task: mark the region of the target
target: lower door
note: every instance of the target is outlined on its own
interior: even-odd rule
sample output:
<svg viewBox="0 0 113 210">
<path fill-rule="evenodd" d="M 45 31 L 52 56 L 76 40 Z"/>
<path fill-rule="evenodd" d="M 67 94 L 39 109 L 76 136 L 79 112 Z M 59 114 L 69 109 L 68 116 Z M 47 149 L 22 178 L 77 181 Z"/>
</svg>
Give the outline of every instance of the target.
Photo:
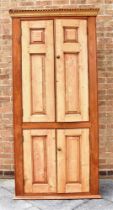
<svg viewBox="0 0 113 210">
<path fill-rule="evenodd" d="M 57 190 L 58 188 L 58 193 L 66 193 L 85 192 L 89 192 L 89 129 L 59 129 L 57 132 L 57 175 L 58 182 Z"/>
<path fill-rule="evenodd" d="M 55 138 L 55 129 L 36 129 L 32 130 L 23 130 L 23 146 L 24 168 L 24 189 L 25 193 L 68 193 L 85 192 L 89 192 L 89 129 L 57 129 L 56 134 L 57 134 Z"/>
<path fill-rule="evenodd" d="M 55 131 L 54 129 L 48 130 L 50 129 L 37 129 L 35 130 L 24 130 L 23 133 L 23 140 L 24 138 L 23 147 L 24 167 L 24 189 L 25 193 L 43 193 L 56 192 L 56 158 L 55 139 Z"/>
</svg>

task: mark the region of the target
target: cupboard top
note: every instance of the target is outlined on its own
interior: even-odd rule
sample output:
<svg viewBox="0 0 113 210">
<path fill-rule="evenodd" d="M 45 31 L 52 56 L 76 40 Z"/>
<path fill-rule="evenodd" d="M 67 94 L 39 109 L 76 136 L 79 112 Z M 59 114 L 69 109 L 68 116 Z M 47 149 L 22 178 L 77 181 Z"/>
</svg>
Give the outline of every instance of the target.
<svg viewBox="0 0 113 210">
<path fill-rule="evenodd" d="M 99 12 L 99 8 L 87 8 L 89 9 L 81 8 L 77 8 L 73 9 L 46 9 L 30 10 L 20 10 L 10 9 L 9 12 L 12 18 L 13 17 L 38 17 L 51 16 L 49 17 L 54 16 L 68 16 L 66 17 L 71 16 L 97 16 L 98 12 Z"/>
</svg>

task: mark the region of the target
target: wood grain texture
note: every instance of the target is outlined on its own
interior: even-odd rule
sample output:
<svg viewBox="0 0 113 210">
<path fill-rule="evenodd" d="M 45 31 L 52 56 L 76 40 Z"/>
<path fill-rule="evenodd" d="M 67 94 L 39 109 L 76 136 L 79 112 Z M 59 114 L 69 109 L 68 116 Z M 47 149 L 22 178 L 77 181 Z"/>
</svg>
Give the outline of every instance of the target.
<svg viewBox="0 0 113 210">
<path fill-rule="evenodd" d="M 88 99 L 88 74 L 87 53 L 87 21 L 85 20 L 78 20 L 72 19 L 67 21 L 66 19 L 58 19 L 55 21 L 56 31 L 57 31 L 56 36 L 56 70 L 57 68 L 56 75 L 56 82 L 57 104 L 57 121 L 60 122 L 65 122 L 84 121 L 88 121 L 89 117 L 88 108 L 89 104 Z M 78 34 L 78 42 L 65 42 L 65 33 L 66 27 L 73 27 L 77 28 Z M 69 36 L 68 39 L 69 41 Z"/>
<path fill-rule="evenodd" d="M 22 151 L 23 153 L 22 142 L 22 126 L 21 128 L 22 122 L 22 102 L 21 95 L 22 97 L 21 80 L 21 47 L 20 43 L 21 35 L 21 24 L 19 19 L 18 18 L 14 18 L 12 24 L 12 37 L 13 41 L 12 52 L 13 72 L 13 113 L 14 119 L 13 117 L 14 129 L 14 150 L 15 168 L 15 188 L 16 194 L 17 196 L 22 195 L 23 195 L 24 192 L 23 187 L 23 158 Z"/>
<path fill-rule="evenodd" d="M 37 129 L 39 130 L 24 130 L 23 133 L 24 142 L 23 143 L 24 166 L 24 189 L 25 193 L 35 193 L 37 192 L 42 193 L 46 192 L 47 193 L 52 192 L 56 192 L 56 161 L 55 136 L 55 132 L 53 129 L 49 130 L 43 129 L 44 130 Z M 29 157 L 28 159 L 28 155 L 29 153 Z"/>
<path fill-rule="evenodd" d="M 70 193 L 72 194 L 68 193 L 69 194 L 65 193 L 67 194 L 62 194 L 50 195 L 46 194 L 45 196 L 44 194 L 42 195 L 37 194 L 39 195 L 31 195 L 27 194 L 29 195 L 19 196 L 15 196 L 14 199 L 17 200 L 23 199 L 24 200 L 32 200 L 30 199 L 35 200 L 39 200 L 37 199 L 41 200 L 50 199 L 48 200 L 52 199 L 50 200 L 55 199 L 67 199 L 65 200 L 70 199 L 100 199 L 102 198 L 101 195 L 97 194 L 96 196 L 96 194 L 84 193 L 75 193 L 77 194 Z"/>
<path fill-rule="evenodd" d="M 56 129 L 61 128 L 63 129 L 68 128 L 89 128 L 91 127 L 91 123 L 89 122 L 68 122 L 70 123 L 66 122 L 52 122 L 46 123 L 48 122 L 40 123 L 28 123 L 30 122 L 26 123 L 28 122 L 24 123 L 26 122 L 22 123 L 22 128 L 25 129 L 33 129 L 40 128 L 42 129 L 46 128 L 47 129 L 52 128 Z"/>
<path fill-rule="evenodd" d="M 83 16 L 71 16 L 73 17 L 68 17 L 68 19 L 73 19 L 82 20 L 86 20 L 89 18 L 87 16 L 81 17 Z M 37 19 L 36 17 L 20 17 L 19 19 L 22 21 L 26 21 L 27 20 L 28 21 L 33 20 L 31 21 L 36 21 Z M 46 16 L 44 17 L 39 17 L 38 16 L 38 20 L 49 20 L 47 19 L 51 20 L 54 20 L 58 18 L 58 16 L 50 17 Z M 66 17 L 61 16 L 63 17 L 60 17 L 60 19 L 64 19 Z"/>
<path fill-rule="evenodd" d="M 40 43 L 45 43 L 45 29 L 31 29 L 30 32 L 30 43 L 32 44 L 35 43 L 33 44 Z"/>
<path fill-rule="evenodd" d="M 64 42 L 74 42 L 72 43 L 78 42 L 78 28 L 76 27 L 64 27 Z"/>
<path fill-rule="evenodd" d="M 98 107 L 97 88 L 97 83 L 98 85 L 97 76 L 96 57 L 96 18 L 92 17 L 89 17 L 88 20 L 88 48 L 89 66 L 89 81 L 90 85 L 89 92 L 90 98 L 90 109 L 89 107 L 90 113 L 90 120 L 91 124 L 90 135 L 90 152 L 91 158 L 90 156 L 91 164 L 91 175 L 90 173 L 91 179 L 91 193 L 94 194 L 98 194 L 99 192 L 99 139 L 98 128 L 99 130 L 98 121 Z"/>
<path fill-rule="evenodd" d="M 47 143 L 47 136 L 33 136 L 32 139 L 32 161 L 33 167 L 32 165 L 33 171 L 33 183 L 47 183 L 47 153 L 46 155 L 47 146 L 46 141 Z"/>
<path fill-rule="evenodd" d="M 63 129 L 65 130 L 58 129 L 57 132 L 57 169 L 58 175 L 57 173 L 58 183 L 58 193 L 63 193 L 82 192 L 89 192 L 89 172 L 90 168 L 89 155 L 89 130 L 87 129 Z M 79 142 L 79 147 L 78 145 Z"/>
<path fill-rule="evenodd" d="M 77 114 L 80 112 L 80 108 L 79 91 L 79 80 L 78 63 L 78 53 L 65 53 L 64 56 L 65 73 L 65 114 Z"/>
<path fill-rule="evenodd" d="M 35 115 L 42 114 L 46 114 L 46 97 L 45 76 L 45 55 L 43 54 L 34 54 L 32 55 L 31 56 L 31 64 L 32 68 L 31 75 L 31 109 L 32 115 L 37 114 Z"/>
<path fill-rule="evenodd" d="M 54 121 L 55 117 L 54 102 L 54 60 L 53 39 L 53 21 L 51 20 L 41 20 L 39 21 L 23 21 L 22 24 L 22 73 L 23 103 L 23 121 L 26 122 L 45 122 Z M 30 34 L 33 29 L 38 30 L 38 29 L 43 31 L 43 36 L 45 36 L 45 42 L 39 43 L 31 43 L 30 45 Z"/>
<path fill-rule="evenodd" d="M 78 136 L 66 136 L 66 162 L 67 160 L 66 167 L 66 182 L 69 183 L 80 182 L 81 173 L 80 169 L 79 165 L 80 167 L 80 137 Z"/>
</svg>

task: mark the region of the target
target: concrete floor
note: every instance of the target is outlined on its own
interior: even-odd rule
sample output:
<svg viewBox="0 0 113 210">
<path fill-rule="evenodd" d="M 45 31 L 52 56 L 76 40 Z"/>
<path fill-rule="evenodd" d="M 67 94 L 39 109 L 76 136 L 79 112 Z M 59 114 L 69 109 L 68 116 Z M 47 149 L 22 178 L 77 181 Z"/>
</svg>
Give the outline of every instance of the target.
<svg viewBox="0 0 113 210">
<path fill-rule="evenodd" d="M 102 199 L 90 199 L 70 200 L 13 200 L 14 192 L 14 180 L 7 180 L 1 179 L 0 182 L 0 210 L 101 210 L 99 209 L 106 210 L 113 210 L 113 180 L 108 180 L 110 179 L 104 180 L 106 179 L 100 180 L 100 192 L 102 196 Z"/>
</svg>

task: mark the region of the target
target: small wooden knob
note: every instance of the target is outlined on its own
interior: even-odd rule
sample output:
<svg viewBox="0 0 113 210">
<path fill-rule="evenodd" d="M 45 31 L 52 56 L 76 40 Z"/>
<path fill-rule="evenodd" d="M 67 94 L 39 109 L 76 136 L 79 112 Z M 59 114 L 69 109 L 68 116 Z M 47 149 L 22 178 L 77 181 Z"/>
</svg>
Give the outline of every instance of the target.
<svg viewBox="0 0 113 210">
<path fill-rule="evenodd" d="M 60 57 L 60 55 L 57 55 L 57 59 L 61 58 Z"/>
<path fill-rule="evenodd" d="M 58 151 L 62 151 L 62 149 L 60 148 L 58 148 Z"/>
</svg>

